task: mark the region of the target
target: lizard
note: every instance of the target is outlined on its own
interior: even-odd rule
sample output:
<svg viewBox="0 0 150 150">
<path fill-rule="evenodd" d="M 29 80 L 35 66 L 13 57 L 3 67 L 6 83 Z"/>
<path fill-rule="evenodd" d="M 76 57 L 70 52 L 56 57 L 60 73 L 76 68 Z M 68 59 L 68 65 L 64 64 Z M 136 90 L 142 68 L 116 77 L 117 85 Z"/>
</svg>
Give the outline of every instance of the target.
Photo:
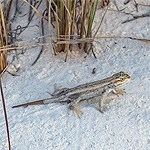
<svg viewBox="0 0 150 150">
<path fill-rule="evenodd" d="M 63 95 L 65 95 L 69 93 L 69 92 L 73 92 L 82 90 L 83 89 L 87 90 L 87 88 L 92 88 L 97 86 L 98 87 L 103 88 L 110 84 L 111 83 L 115 84 L 118 83 L 117 86 L 120 84 L 123 84 L 127 82 L 131 79 L 130 75 L 129 75 L 126 73 L 122 71 L 118 72 L 120 73 L 116 73 L 109 77 L 104 79 L 88 83 L 83 84 L 72 88 L 63 88 L 59 90 L 57 90 L 53 93 L 51 94 L 54 98 L 59 97 Z"/>
<path fill-rule="evenodd" d="M 103 112 L 103 104 L 108 94 L 112 92 L 113 93 L 117 95 L 123 94 L 125 93 L 125 89 L 121 89 L 117 90 L 117 86 L 118 87 L 129 82 L 131 78 L 131 76 L 126 73 L 122 71 L 121 72 L 113 74 L 113 75 L 107 78 L 100 80 L 79 85 L 72 88 L 63 88 L 53 92 L 51 95 L 53 97 L 31 102 L 19 105 L 14 106 L 11 108 L 21 107 L 21 106 L 36 105 L 46 104 L 53 103 L 64 103 L 69 105 L 69 110 L 74 110 L 77 114 L 78 116 L 82 114 L 82 112 L 78 107 L 78 105 L 83 104 L 87 104 L 98 103 L 100 112 Z"/>
</svg>

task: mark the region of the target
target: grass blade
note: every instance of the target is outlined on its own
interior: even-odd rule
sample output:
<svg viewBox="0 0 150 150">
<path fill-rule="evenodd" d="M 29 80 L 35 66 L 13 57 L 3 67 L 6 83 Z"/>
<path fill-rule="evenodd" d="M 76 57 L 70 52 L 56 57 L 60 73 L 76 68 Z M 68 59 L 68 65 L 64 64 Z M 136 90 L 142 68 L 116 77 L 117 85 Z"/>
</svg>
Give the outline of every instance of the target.
<svg viewBox="0 0 150 150">
<path fill-rule="evenodd" d="M 9 150 L 11 150 L 10 136 L 8 123 L 7 114 L 5 103 L 4 95 L 3 91 L 2 82 L 0 78 L 0 86 L 1 96 L 2 102 L 4 113 L 5 122 L 6 126 L 7 135 L 8 141 Z"/>
</svg>

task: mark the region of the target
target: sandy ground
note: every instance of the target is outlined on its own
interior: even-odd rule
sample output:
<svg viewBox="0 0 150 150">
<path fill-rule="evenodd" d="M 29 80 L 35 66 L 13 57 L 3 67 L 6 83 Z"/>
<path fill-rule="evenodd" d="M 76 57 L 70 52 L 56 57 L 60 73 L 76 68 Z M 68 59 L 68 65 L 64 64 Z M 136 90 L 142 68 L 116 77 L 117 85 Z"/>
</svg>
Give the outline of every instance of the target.
<svg viewBox="0 0 150 150">
<path fill-rule="evenodd" d="M 73 52 L 69 54 L 67 62 L 64 62 L 65 55 L 61 54 L 54 56 L 51 48 L 46 48 L 39 60 L 34 66 L 30 66 L 39 53 L 40 47 L 37 48 L 27 49 L 24 54 L 19 54 L 17 58 L 13 61 L 13 65 L 20 65 L 19 76 L 14 77 L 6 73 L 3 78 L 3 82 L 9 123 L 12 149 L 15 150 L 146 150 L 150 149 L 150 62 L 150 44 L 138 41 L 127 39 L 100 39 L 95 45 L 96 60 L 91 54 L 86 58 L 84 58 L 85 54 L 80 52 L 77 53 Z M 80 84 L 102 79 L 120 71 L 124 71 L 130 74 L 132 78 L 131 82 L 125 86 L 127 93 L 123 96 L 112 99 L 110 103 L 106 105 L 104 114 L 102 114 L 96 110 L 93 106 L 81 108 L 84 113 L 80 119 L 75 115 L 73 113 L 67 114 L 67 106 L 64 105 L 52 104 L 41 106 L 33 106 L 25 108 L 11 109 L 13 105 L 49 97 L 48 92 L 53 92 L 55 83 L 64 87 L 72 87 Z M 129 36 L 150 39 L 150 17 L 143 18 L 124 24 L 122 22 L 132 17 L 125 14 L 111 11 L 108 11 L 98 35 L 99 36 L 104 35 Z M 18 38 L 24 40 L 40 36 L 39 28 L 34 25 L 39 25 L 39 23 L 36 16 L 28 29 L 25 30 Z M 7 142 L 6 131 L 3 113 L 2 104 L 0 104 L 0 150 L 7 150 Z M 15 21 L 16 25 L 21 24 L 22 26 L 27 23 L 26 17 L 20 17 Z M 142 14 L 146 12 L 150 12 L 150 7 L 146 7 L 140 6 L 137 14 Z M 96 26 L 100 22 L 102 10 L 98 10 L 96 16 L 95 22 Z M 134 9 L 133 2 L 130 2 L 126 7 L 127 7 L 126 11 L 129 12 Z M 150 4 L 148 0 L 137 0 L 137 2 L 144 4 Z M 120 9 L 125 7 L 122 0 L 117 4 Z M 92 75 L 92 69 L 96 67 L 96 73 Z M 23 15 L 27 9 L 21 9 Z M 11 54 L 9 60 L 10 62 L 14 54 Z"/>
</svg>

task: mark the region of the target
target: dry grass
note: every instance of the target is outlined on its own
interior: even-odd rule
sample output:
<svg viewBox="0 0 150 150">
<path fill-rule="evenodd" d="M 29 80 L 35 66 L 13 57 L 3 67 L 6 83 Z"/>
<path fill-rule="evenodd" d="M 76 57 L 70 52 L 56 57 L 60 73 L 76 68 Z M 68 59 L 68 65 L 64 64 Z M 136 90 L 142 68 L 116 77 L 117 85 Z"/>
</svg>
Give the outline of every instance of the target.
<svg viewBox="0 0 150 150">
<path fill-rule="evenodd" d="M 55 49 L 54 49 L 56 53 L 63 51 L 63 52 L 67 52 L 68 50 L 72 50 L 72 46 L 75 44 L 69 44 L 67 42 L 62 44 L 59 44 L 60 41 L 64 41 L 81 39 L 86 38 L 92 38 L 92 27 L 95 15 L 96 10 L 97 8 L 98 0 L 83 0 L 85 1 L 77 0 L 58 0 L 60 1 L 54 0 L 50 0 L 52 1 L 48 1 L 48 6 L 51 10 L 51 14 L 50 17 L 51 23 L 53 23 L 55 27 L 57 36 L 57 41 L 55 41 Z M 79 49 L 84 50 L 84 52 L 89 53 L 89 51 L 91 48 L 92 43 L 86 41 L 81 43 L 76 44 L 77 45 Z"/>
<path fill-rule="evenodd" d="M 0 47 L 6 47 L 8 44 L 8 38 L 6 25 L 5 23 L 4 10 L 1 3 L 0 4 Z M 1 74 L 6 67 L 7 65 L 7 50 L 3 50 L 5 51 L 0 51 L 0 72 Z"/>
<path fill-rule="evenodd" d="M 5 71 L 7 67 L 7 50 L 3 50 L 1 51 L 0 52 L 0 88 L 1 98 L 4 114 L 5 121 L 7 134 L 8 144 L 8 149 L 11 150 L 11 146 L 10 139 L 9 129 L 7 115 L 6 107 L 5 102 L 4 94 L 3 90 L 2 81 L 1 77 Z M 2 7 L 2 3 L 0 1 L 0 47 L 3 48 L 3 47 L 7 48 L 8 44 L 8 37 L 6 23 L 7 17 L 5 17 L 4 14 L 7 16 L 6 13 L 8 9 L 7 5 L 7 1 L 4 1 L 4 5 Z"/>
</svg>

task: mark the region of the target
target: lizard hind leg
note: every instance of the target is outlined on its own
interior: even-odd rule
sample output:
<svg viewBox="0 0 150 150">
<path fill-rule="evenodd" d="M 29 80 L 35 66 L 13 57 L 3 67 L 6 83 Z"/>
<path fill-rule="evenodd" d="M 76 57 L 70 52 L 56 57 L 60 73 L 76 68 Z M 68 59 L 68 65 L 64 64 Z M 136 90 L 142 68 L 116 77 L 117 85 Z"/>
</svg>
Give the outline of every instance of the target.
<svg viewBox="0 0 150 150">
<path fill-rule="evenodd" d="M 104 103 L 102 98 L 101 101 L 100 99 L 98 104 L 99 108 L 99 110 L 102 114 L 103 113 L 104 107 Z"/>
<path fill-rule="evenodd" d="M 83 113 L 78 107 L 74 105 L 70 105 L 69 108 L 69 110 L 73 110 L 73 111 L 78 117 L 79 119 L 81 117 Z"/>
</svg>

